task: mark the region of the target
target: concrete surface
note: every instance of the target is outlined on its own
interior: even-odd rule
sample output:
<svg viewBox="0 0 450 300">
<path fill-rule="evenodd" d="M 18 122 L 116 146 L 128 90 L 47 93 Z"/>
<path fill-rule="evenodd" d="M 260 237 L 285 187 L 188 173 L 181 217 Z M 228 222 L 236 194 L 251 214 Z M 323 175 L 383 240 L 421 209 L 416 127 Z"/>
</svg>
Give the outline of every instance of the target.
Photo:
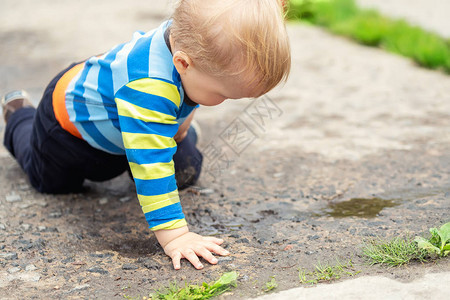
<svg viewBox="0 0 450 300">
<path fill-rule="evenodd" d="M 445 287 L 450 283 L 450 272 L 435 274 L 428 274 L 421 278 L 409 283 L 402 283 L 394 280 L 379 276 L 367 276 L 334 284 L 324 284 L 311 288 L 303 287 L 289 290 L 276 294 L 268 295 L 256 298 L 258 300 L 280 300 L 303 299 L 341 299 L 352 300 L 365 299 L 369 300 L 374 299 L 433 299 L 440 298 L 444 299 L 448 297 L 448 291 Z"/>
</svg>

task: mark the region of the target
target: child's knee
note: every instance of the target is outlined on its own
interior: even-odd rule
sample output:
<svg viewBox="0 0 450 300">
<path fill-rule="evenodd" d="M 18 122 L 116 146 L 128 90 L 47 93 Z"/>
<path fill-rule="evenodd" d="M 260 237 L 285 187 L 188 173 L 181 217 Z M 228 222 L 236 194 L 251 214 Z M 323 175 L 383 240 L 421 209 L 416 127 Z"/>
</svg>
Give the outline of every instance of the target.
<svg viewBox="0 0 450 300">
<path fill-rule="evenodd" d="M 201 173 L 202 164 L 203 160 L 203 157 L 197 149 L 198 153 L 196 155 L 192 156 L 185 157 L 186 163 L 180 168 L 176 168 L 175 176 L 176 178 L 178 188 L 181 189 L 187 188 L 189 186 L 195 185 Z"/>
<path fill-rule="evenodd" d="M 185 188 L 196 183 L 201 173 L 202 165 L 203 161 L 203 157 L 201 153 L 196 146 L 196 137 L 190 134 L 188 134 L 184 140 L 180 143 L 178 145 L 177 151 L 173 158 L 175 165 L 175 175 L 177 182 L 178 188 L 181 189 Z"/>
</svg>

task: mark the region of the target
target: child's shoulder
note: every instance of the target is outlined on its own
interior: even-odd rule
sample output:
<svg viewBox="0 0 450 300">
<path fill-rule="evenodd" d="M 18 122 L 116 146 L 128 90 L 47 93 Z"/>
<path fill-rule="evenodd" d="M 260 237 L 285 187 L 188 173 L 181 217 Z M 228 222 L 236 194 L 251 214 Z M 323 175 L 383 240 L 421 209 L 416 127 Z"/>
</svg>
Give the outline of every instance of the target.
<svg viewBox="0 0 450 300">
<path fill-rule="evenodd" d="M 158 27 L 148 32 L 136 31 L 133 35 L 132 39 L 128 42 L 118 46 L 121 48 L 115 57 L 123 67 L 122 70 L 128 73 L 128 81 L 133 81 L 142 78 L 150 78 L 159 79 L 177 85 L 180 83 L 179 77 L 174 69 L 172 54 L 170 50 L 170 44 L 166 33 L 171 21 L 165 21 Z"/>
</svg>

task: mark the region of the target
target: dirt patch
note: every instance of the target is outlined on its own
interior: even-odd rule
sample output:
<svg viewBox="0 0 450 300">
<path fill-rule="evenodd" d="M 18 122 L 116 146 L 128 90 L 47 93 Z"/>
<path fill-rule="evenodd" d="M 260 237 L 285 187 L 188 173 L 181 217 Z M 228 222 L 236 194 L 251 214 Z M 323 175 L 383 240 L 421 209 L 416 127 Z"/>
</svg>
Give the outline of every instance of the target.
<svg viewBox="0 0 450 300">
<path fill-rule="evenodd" d="M 387 269 L 367 266 L 361 256 L 360 246 L 363 240 L 377 236 L 389 238 L 407 233 L 424 234 L 428 228 L 448 219 L 450 189 L 448 173 L 449 156 L 438 157 L 419 163 L 416 159 L 420 152 L 391 152 L 384 155 L 368 157 L 365 162 L 351 163 L 344 161 L 332 164 L 322 162 L 311 156 L 288 151 L 272 156 L 267 153 L 264 160 L 248 155 L 234 164 L 227 175 L 214 179 L 206 177 L 202 180 L 205 188 L 195 188 L 182 192 L 183 206 L 192 230 L 206 235 L 218 235 L 226 239 L 226 248 L 233 253 L 230 257 L 221 258 L 217 266 L 207 265 L 203 271 L 196 271 L 184 261 L 181 271 L 173 271 L 170 262 L 147 229 L 131 183 L 127 174 L 104 184 L 88 183 L 89 192 L 64 196 L 41 195 L 31 189 L 14 161 L 8 157 L 1 157 L 1 190 L 6 192 L 1 204 L 3 230 L 1 234 L 1 253 L 15 253 L 16 257 L 0 260 L 5 277 L 15 266 L 20 269 L 19 274 L 28 274 L 27 265 L 35 266 L 40 277 L 36 282 L 31 279 L 3 281 L 3 288 L 8 294 L 22 297 L 30 292 L 55 298 L 78 295 L 104 299 L 121 298 L 124 294 L 133 296 L 145 295 L 157 287 L 166 286 L 171 280 L 197 282 L 210 281 L 229 269 L 240 272 L 239 286 L 228 298 L 255 296 L 260 293 L 270 276 L 275 276 L 280 290 L 298 286 L 298 268 L 310 269 L 318 262 L 332 262 L 336 259 L 352 259 L 360 275 L 381 274 L 407 282 L 425 273 L 448 269 L 450 261 L 446 259 L 426 265 L 414 264 L 406 268 Z M 333 216 L 328 209 L 336 210 L 349 201 L 353 201 L 351 208 L 362 207 L 355 204 L 354 196 L 371 197 L 377 209 L 368 216 Z M 373 192 L 386 185 L 389 180 L 389 191 Z M 386 199 L 397 199 L 394 204 Z M 283 170 L 283 176 L 276 172 Z"/>
</svg>

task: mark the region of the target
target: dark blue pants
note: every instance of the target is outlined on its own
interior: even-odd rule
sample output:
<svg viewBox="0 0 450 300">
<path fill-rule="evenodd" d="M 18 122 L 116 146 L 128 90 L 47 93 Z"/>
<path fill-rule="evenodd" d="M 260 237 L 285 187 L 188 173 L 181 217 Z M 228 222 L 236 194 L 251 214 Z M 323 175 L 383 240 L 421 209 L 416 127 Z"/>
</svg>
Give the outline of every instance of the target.
<svg viewBox="0 0 450 300">
<path fill-rule="evenodd" d="M 56 76 L 48 86 L 37 109 L 31 108 L 22 108 L 11 115 L 6 127 L 4 139 L 4 145 L 16 159 L 29 178 L 31 185 L 39 191 L 45 193 L 64 193 L 81 192 L 84 179 L 95 181 L 105 181 L 115 177 L 130 169 L 125 155 L 113 155 L 94 148 L 85 141 L 73 136 L 61 127 L 55 117 L 52 104 L 52 95 L 56 84 L 60 77 L 65 73 L 66 69 Z M 202 155 L 196 147 L 196 132 L 190 128 L 187 136 L 178 146 L 177 151 L 173 158 L 175 165 L 175 171 L 178 187 L 181 189 L 194 184 L 200 175 L 202 162 Z"/>
</svg>

